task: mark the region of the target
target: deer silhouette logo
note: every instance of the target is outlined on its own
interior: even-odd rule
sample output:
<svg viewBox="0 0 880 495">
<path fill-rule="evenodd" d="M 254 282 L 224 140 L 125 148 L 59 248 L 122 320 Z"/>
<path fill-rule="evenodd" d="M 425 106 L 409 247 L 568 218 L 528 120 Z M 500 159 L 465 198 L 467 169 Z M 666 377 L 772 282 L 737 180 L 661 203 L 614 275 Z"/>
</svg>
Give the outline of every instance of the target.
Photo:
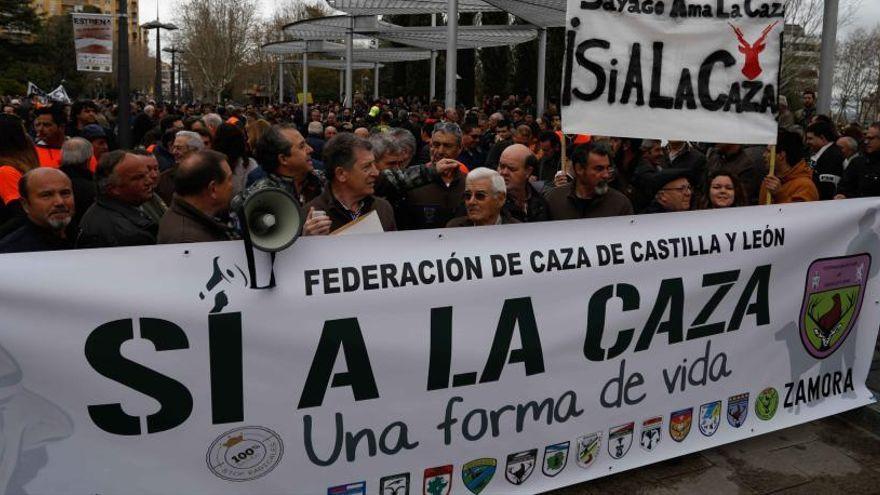
<svg viewBox="0 0 880 495">
<path fill-rule="evenodd" d="M 773 29 L 780 21 L 777 21 L 772 24 L 764 28 L 760 37 L 752 44 L 746 41 L 742 30 L 732 24 L 730 24 L 736 35 L 739 42 L 738 51 L 745 55 L 745 62 L 741 73 L 750 80 L 753 80 L 763 72 L 760 62 L 759 55 L 763 52 L 766 47 L 766 38 Z"/>
</svg>

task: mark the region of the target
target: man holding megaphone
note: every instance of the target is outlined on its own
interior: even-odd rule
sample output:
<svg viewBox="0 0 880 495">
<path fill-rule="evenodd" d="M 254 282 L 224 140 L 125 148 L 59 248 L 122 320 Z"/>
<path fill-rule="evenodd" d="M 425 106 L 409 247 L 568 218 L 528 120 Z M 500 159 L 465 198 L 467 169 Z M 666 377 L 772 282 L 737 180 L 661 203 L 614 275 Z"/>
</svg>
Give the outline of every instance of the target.
<svg viewBox="0 0 880 495">
<path fill-rule="evenodd" d="M 330 180 L 322 194 L 308 203 L 306 207 L 308 214 L 303 227 L 303 235 L 327 235 L 373 211 L 377 214 L 385 232 L 397 230 L 393 209 L 387 200 L 374 196 L 375 187 L 380 174 L 375 165 L 375 160 L 370 142 L 350 133 L 342 133 L 333 138 L 325 145 L 323 154 L 325 169 Z"/>
</svg>

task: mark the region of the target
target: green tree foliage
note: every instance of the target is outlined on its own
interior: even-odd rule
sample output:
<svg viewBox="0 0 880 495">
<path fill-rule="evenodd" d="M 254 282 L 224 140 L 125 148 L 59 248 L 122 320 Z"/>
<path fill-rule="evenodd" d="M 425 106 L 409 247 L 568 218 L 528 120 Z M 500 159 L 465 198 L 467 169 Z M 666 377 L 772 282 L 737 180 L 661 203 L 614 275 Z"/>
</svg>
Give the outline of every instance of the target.
<svg viewBox="0 0 880 495">
<path fill-rule="evenodd" d="M 25 92 L 29 66 L 28 59 L 33 60 L 39 52 L 34 43 L 35 36 L 41 31 L 42 25 L 41 20 L 29 3 L 21 0 L 0 0 L 0 67 L 4 67 L 0 74 L 0 94 L 20 94 Z"/>
</svg>

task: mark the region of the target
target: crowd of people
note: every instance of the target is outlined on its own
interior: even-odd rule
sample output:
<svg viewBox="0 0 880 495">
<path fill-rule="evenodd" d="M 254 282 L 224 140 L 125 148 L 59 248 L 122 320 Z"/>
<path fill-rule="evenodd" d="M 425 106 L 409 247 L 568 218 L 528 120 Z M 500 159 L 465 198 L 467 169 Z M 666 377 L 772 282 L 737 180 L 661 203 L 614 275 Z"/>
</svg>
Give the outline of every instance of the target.
<svg viewBox="0 0 880 495">
<path fill-rule="evenodd" d="M 557 107 L 551 104 L 544 115 L 537 116 L 530 96 L 487 97 L 478 108 L 451 108 L 406 97 L 357 102 L 352 110 L 333 102 L 311 106 L 306 115 L 298 105 L 233 106 L 134 102 L 130 125 L 134 146 L 120 150 L 115 107 L 108 101 L 77 101 L 71 105 L 43 104 L 35 100 L 3 98 L 0 119 L 0 253 L 239 239 L 243 227 L 230 208 L 235 196 L 266 185 L 288 191 L 305 213 L 304 235 L 327 235 L 374 211 L 385 231 L 507 224 L 880 196 L 880 124 L 840 126 L 815 111 L 815 92 L 803 93 L 804 109 L 794 114 L 780 101 L 778 144 L 774 147 L 718 143 L 661 142 L 657 140 L 561 134 Z M 775 150 L 775 171 L 769 173 L 770 153 Z"/>
</svg>

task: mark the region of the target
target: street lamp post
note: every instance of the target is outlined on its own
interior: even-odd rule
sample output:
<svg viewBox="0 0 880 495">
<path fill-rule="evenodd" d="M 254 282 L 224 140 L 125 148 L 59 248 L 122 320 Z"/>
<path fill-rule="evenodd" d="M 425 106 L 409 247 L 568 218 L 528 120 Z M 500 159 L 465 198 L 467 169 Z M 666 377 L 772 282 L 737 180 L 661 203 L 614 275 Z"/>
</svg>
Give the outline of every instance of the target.
<svg viewBox="0 0 880 495">
<path fill-rule="evenodd" d="M 161 51 L 171 53 L 172 58 L 171 67 L 170 94 L 170 98 L 172 103 L 177 104 L 178 100 L 176 91 L 175 82 L 176 54 L 180 53 L 184 50 L 181 50 L 176 47 L 169 47 L 164 49 Z"/>
<path fill-rule="evenodd" d="M 157 19 L 141 26 L 142 29 L 149 30 L 156 29 L 156 63 L 155 86 L 154 93 L 157 104 L 162 102 L 162 89 L 161 84 L 162 80 L 161 69 L 161 29 L 169 30 L 169 31 L 178 29 L 176 25 L 169 23 L 162 23 Z"/>
</svg>

